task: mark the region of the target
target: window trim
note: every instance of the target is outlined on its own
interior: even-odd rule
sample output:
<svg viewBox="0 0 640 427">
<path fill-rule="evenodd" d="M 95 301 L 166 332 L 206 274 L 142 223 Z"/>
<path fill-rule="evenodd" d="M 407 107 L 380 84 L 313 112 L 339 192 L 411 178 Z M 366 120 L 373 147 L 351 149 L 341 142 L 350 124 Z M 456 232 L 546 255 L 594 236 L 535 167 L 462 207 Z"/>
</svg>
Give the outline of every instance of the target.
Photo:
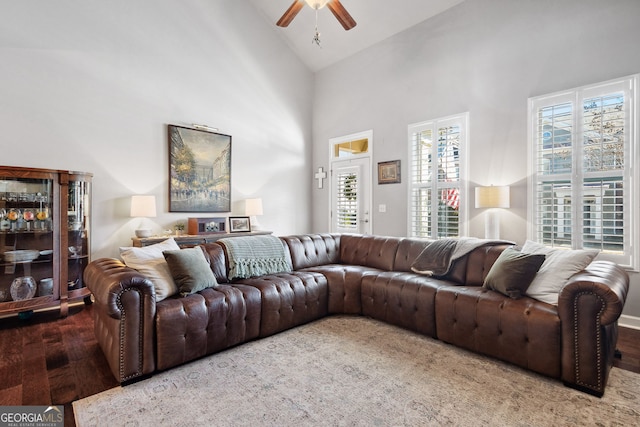
<svg viewBox="0 0 640 427">
<path fill-rule="evenodd" d="M 407 133 L 408 149 L 407 222 L 407 236 L 414 237 L 423 237 L 421 236 L 414 236 L 412 227 L 414 214 L 412 200 L 414 189 L 419 188 L 424 186 L 415 184 L 414 180 L 413 157 L 414 153 L 413 140 L 413 134 L 417 132 L 421 132 L 428 129 L 432 130 L 434 136 L 437 136 L 437 130 L 441 127 L 456 124 L 460 125 L 459 167 L 459 198 L 458 225 L 459 237 L 468 236 L 468 193 L 468 181 L 469 167 L 468 163 L 469 141 L 469 112 L 462 113 L 416 123 L 409 124 Z M 431 226 L 432 235 L 427 237 L 437 239 L 437 227 Z M 437 190 L 437 179 L 433 186 Z M 430 218 L 432 224 L 436 222 L 434 218 Z"/>
<path fill-rule="evenodd" d="M 584 196 L 579 185 L 585 178 L 582 161 L 583 144 L 582 140 L 584 111 L 582 107 L 585 99 L 614 93 L 623 88 L 629 99 L 625 99 L 625 107 L 628 108 L 625 122 L 626 132 L 625 153 L 629 160 L 622 171 L 623 181 L 630 187 L 625 190 L 623 205 L 625 235 L 624 254 L 601 252 L 597 258 L 612 261 L 632 271 L 638 271 L 640 258 L 639 250 L 640 242 L 638 235 L 640 220 L 640 196 L 637 191 L 640 187 L 640 174 L 637 170 L 640 166 L 639 132 L 638 128 L 640 107 L 638 93 L 640 73 L 616 79 L 529 98 L 528 103 L 528 156 L 527 239 L 537 241 L 538 230 L 536 226 L 537 192 L 538 171 L 537 166 L 538 153 L 537 140 L 537 115 L 540 108 L 570 102 L 573 107 L 572 127 L 576 140 L 572 147 L 572 170 L 566 174 L 553 176 L 559 180 L 564 177 L 570 181 L 572 189 L 572 198 L 578 208 L 572 214 L 571 231 L 579 238 L 572 238 L 571 244 L 573 249 L 582 249 L 583 236 L 581 219 L 583 212 Z"/>
</svg>

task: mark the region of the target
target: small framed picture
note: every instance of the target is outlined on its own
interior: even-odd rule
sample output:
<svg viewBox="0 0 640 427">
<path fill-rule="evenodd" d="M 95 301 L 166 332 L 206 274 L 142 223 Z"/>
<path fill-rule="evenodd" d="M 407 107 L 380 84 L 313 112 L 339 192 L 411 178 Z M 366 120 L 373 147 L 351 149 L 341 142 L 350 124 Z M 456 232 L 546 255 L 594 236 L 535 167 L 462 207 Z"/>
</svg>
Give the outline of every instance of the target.
<svg viewBox="0 0 640 427">
<path fill-rule="evenodd" d="M 238 232 L 250 232 L 251 230 L 250 223 L 250 219 L 247 215 L 242 217 L 229 217 L 230 231 L 231 233 Z"/>
<path fill-rule="evenodd" d="M 378 184 L 382 184 L 401 183 L 401 171 L 400 160 L 391 161 L 381 162 L 378 163 Z"/>
</svg>

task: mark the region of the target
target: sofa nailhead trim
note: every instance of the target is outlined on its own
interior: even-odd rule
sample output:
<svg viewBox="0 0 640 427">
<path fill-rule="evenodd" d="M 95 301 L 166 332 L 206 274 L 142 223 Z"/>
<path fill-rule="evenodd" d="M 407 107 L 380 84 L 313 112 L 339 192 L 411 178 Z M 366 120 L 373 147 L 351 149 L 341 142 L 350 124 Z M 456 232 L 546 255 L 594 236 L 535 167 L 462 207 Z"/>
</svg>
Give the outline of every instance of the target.
<svg viewBox="0 0 640 427">
<path fill-rule="evenodd" d="M 120 361 L 119 366 L 121 381 L 125 381 L 142 375 L 143 357 L 143 351 L 140 351 L 138 355 L 138 364 L 137 371 L 127 376 L 124 375 L 124 351 L 125 353 L 124 344 L 125 340 L 120 339 Z M 126 292 L 133 291 L 138 292 L 140 302 L 139 313 L 144 313 L 143 306 L 144 303 L 143 294 L 138 288 L 127 288 L 117 295 L 116 302 L 117 306 L 122 314 L 122 320 L 120 323 L 120 331 L 121 337 L 125 334 L 126 314 L 121 299 L 122 295 Z M 143 349 L 143 321 L 140 322 L 139 339 L 139 349 Z"/>
<path fill-rule="evenodd" d="M 574 299 L 574 354 L 575 366 L 576 384 L 577 384 L 597 390 L 602 390 L 602 383 L 601 360 L 602 356 L 601 351 L 601 326 L 600 321 L 602 314 L 605 310 L 606 306 L 606 302 L 598 295 L 592 292 L 585 291 L 578 293 Z M 601 308 L 596 319 L 596 347 L 597 355 L 597 385 L 590 384 L 585 382 L 580 379 L 580 375 L 578 355 L 578 334 L 577 330 L 578 318 L 578 307 L 577 307 L 579 298 L 584 295 L 591 295 L 596 297 L 601 303 Z"/>
</svg>

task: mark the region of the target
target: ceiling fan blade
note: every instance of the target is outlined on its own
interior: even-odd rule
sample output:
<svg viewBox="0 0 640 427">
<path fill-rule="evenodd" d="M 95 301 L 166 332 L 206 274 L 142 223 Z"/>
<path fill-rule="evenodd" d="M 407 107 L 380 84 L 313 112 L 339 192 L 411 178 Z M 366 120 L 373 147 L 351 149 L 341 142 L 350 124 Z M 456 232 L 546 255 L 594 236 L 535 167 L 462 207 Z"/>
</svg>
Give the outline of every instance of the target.
<svg viewBox="0 0 640 427">
<path fill-rule="evenodd" d="M 327 4 L 327 6 L 333 14 L 347 32 L 358 24 L 356 22 L 346 10 L 339 0 L 330 0 Z"/>
<path fill-rule="evenodd" d="M 300 0 L 295 0 L 291 6 L 287 10 L 283 15 L 277 22 L 276 25 L 282 27 L 287 27 L 304 6 L 304 1 Z"/>
</svg>

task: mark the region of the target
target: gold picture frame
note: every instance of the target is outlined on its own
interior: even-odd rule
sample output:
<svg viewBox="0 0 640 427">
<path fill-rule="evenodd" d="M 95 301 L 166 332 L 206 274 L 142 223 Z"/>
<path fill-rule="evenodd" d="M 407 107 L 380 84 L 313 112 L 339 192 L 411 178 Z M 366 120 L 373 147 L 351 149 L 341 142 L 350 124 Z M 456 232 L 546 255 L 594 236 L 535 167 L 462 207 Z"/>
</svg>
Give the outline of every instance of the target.
<svg viewBox="0 0 640 427">
<path fill-rule="evenodd" d="M 378 162 L 378 184 L 386 184 L 401 183 L 401 164 L 400 160 L 396 160 L 392 161 Z"/>
<path fill-rule="evenodd" d="M 231 136 L 215 132 L 174 125 L 168 125 L 169 153 L 169 212 L 231 212 Z"/>
</svg>

